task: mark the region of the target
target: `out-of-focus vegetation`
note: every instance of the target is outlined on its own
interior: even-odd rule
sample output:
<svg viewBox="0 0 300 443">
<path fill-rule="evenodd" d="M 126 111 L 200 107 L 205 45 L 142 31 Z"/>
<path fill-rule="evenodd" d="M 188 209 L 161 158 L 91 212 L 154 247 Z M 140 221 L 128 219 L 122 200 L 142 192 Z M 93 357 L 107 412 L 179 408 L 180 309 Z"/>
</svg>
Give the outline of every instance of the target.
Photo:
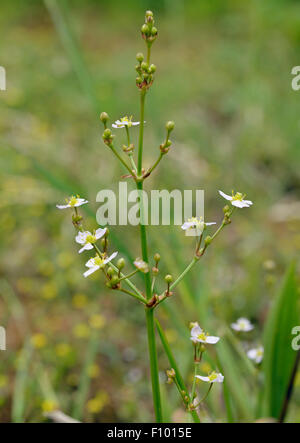
<svg viewBox="0 0 300 443">
<path fill-rule="evenodd" d="M 204 374 L 218 362 L 225 376 L 225 405 L 219 385 L 213 390 L 202 413 L 202 420 L 254 420 L 263 413 L 273 414 L 269 407 L 262 410 L 255 403 L 264 383 L 263 372 L 253 367 L 244 356 L 250 345 L 262 342 L 267 315 L 286 271 L 300 246 L 299 165 L 300 157 L 299 93 L 291 89 L 291 68 L 300 62 L 300 3 L 292 0 L 213 1 L 179 0 L 150 1 L 38 1 L 2 0 L 0 19 L 0 63 L 7 71 L 7 91 L 0 93 L 0 206 L 1 245 L 0 282 L 0 325 L 7 327 L 7 352 L 0 352 L 0 421 L 43 421 L 45 412 L 58 408 L 76 418 L 87 421 L 146 421 L 152 419 L 152 410 L 143 308 L 130 299 L 105 289 L 98 276 L 85 280 L 82 276 L 86 257 L 78 256 L 70 214 L 56 211 L 55 204 L 71 194 L 78 193 L 92 203 L 84 209 L 88 227 L 95 227 L 96 193 L 103 188 L 115 189 L 123 171 L 102 143 L 99 111 L 106 110 L 114 120 L 127 113 L 138 119 L 138 95 L 135 83 L 135 53 L 144 49 L 138 30 L 146 8 L 153 9 L 159 26 L 159 38 L 153 49 L 153 60 L 158 67 L 155 83 L 147 99 L 145 162 L 149 166 L 156 157 L 164 132 L 164 122 L 171 119 L 176 122 L 173 147 L 149 182 L 154 189 L 205 189 L 206 219 L 220 221 L 223 203 L 216 190 L 245 192 L 255 205 L 235 214 L 232 223 L 217 240 L 202 262 L 176 290 L 176 296 L 161 307 L 158 314 L 186 380 L 191 383 L 193 352 L 188 329 L 189 321 L 198 321 L 224 341 L 217 345 L 217 354 L 207 354 L 200 369 Z M 183 235 L 179 227 L 149 227 L 150 249 L 162 254 L 162 271 L 178 275 L 192 257 L 193 241 Z M 169 365 L 159 343 L 159 365 L 162 372 L 162 394 L 166 420 L 187 420 L 175 388 L 164 383 L 163 372 Z M 129 259 L 139 255 L 138 230 L 133 227 L 117 227 L 112 230 L 114 248 Z M 228 325 L 239 316 L 249 317 L 255 324 L 255 331 L 241 341 L 229 332 Z M 299 373 L 287 420 L 300 422 L 300 380 Z M 273 350 L 266 363 L 271 372 L 272 363 L 286 365 Z M 278 369 L 267 381 L 269 389 L 273 382 L 282 383 L 281 373 Z M 116 142 L 123 144 L 123 133 L 118 133 Z"/>
</svg>

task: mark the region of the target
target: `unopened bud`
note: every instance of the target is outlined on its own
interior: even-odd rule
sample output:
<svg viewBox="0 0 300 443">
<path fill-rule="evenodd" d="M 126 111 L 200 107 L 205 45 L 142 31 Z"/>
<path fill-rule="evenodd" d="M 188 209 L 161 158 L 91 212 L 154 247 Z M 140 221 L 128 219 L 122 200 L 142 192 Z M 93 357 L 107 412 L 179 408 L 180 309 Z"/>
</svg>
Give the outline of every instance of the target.
<svg viewBox="0 0 300 443">
<path fill-rule="evenodd" d="M 231 208 L 227 205 L 226 204 L 223 208 L 223 212 L 224 214 L 228 212 L 230 209 Z"/>
<path fill-rule="evenodd" d="M 108 127 L 103 133 L 103 139 L 106 140 L 110 139 L 112 135 L 112 133 L 110 129 Z"/>
<path fill-rule="evenodd" d="M 100 120 L 104 123 L 106 123 L 109 119 L 109 117 L 107 113 L 106 112 L 102 112 L 100 115 Z"/>
<path fill-rule="evenodd" d="M 119 270 L 123 269 L 125 265 L 125 261 L 124 258 L 120 258 L 117 262 L 117 267 Z"/>
<path fill-rule="evenodd" d="M 149 70 L 148 69 L 148 63 L 144 61 L 141 63 L 141 68 L 145 71 Z"/>
<path fill-rule="evenodd" d="M 157 253 L 154 255 L 154 259 L 157 264 L 160 260 L 161 258 L 161 257 L 159 253 Z"/>
<path fill-rule="evenodd" d="M 156 27 L 153 26 L 151 30 L 151 34 L 152 36 L 156 36 L 158 32 Z"/>
<path fill-rule="evenodd" d="M 164 279 L 165 279 L 165 282 L 169 284 L 173 282 L 173 278 L 172 275 L 168 274 L 169 275 L 166 275 Z"/>
<path fill-rule="evenodd" d="M 149 32 L 150 30 L 148 25 L 147 24 L 143 24 L 143 27 L 142 25 L 141 30 L 142 34 L 146 34 L 145 35 L 149 34 Z"/>
<path fill-rule="evenodd" d="M 153 267 L 152 270 L 153 275 L 156 275 L 154 276 L 158 275 L 159 271 L 160 270 L 156 267 Z"/>
<path fill-rule="evenodd" d="M 156 72 L 156 65 L 152 64 L 151 64 L 149 68 L 150 73 L 152 73 Z"/>
<path fill-rule="evenodd" d="M 119 281 L 119 277 L 118 279 L 117 275 L 116 275 L 112 276 L 112 277 L 110 281 L 111 285 L 114 286 L 118 285 Z"/>
<path fill-rule="evenodd" d="M 112 277 L 114 275 L 115 271 L 112 267 L 109 267 L 107 271 L 108 276 Z"/>
<path fill-rule="evenodd" d="M 136 56 L 136 60 L 141 63 L 144 59 L 144 55 L 141 53 L 137 53 Z"/>
<path fill-rule="evenodd" d="M 168 132 L 170 132 L 174 129 L 175 125 L 174 121 L 168 121 L 166 124 L 166 128 Z"/>
<path fill-rule="evenodd" d="M 176 374 L 175 370 L 172 368 L 168 370 L 166 370 L 166 375 L 170 378 L 175 378 Z"/>
</svg>

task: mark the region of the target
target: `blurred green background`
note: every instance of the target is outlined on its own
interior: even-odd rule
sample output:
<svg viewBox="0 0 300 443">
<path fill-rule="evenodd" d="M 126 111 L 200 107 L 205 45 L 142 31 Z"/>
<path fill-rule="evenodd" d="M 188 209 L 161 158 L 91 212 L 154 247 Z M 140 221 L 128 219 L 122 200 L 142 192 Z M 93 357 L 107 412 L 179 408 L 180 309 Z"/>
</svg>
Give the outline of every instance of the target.
<svg viewBox="0 0 300 443">
<path fill-rule="evenodd" d="M 141 0 L 38 1 L 2 0 L 0 20 L 0 64 L 7 69 L 7 90 L 0 93 L 1 204 L 0 325 L 7 327 L 7 351 L 0 354 L 0 421 L 45 421 L 44 413 L 57 408 L 74 417 L 87 421 L 147 421 L 152 419 L 147 347 L 143 308 L 130 299 L 105 289 L 99 276 L 86 280 L 82 276 L 86 257 L 78 256 L 70 214 L 57 211 L 55 205 L 76 192 L 92 203 L 84 209 L 87 227 L 95 227 L 96 195 L 100 189 L 116 189 L 123 171 L 102 142 L 99 112 L 106 110 L 113 121 L 126 114 L 138 120 L 139 110 L 138 92 L 135 83 L 135 53 L 145 50 L 139 31 L 146 8 L 154 11 L 159 37 L 153 47 L 152 60 L 157 66 L 156 80 L 147 97 L 144 163 L 149 167 L 157 157 L 167 119 L 176 121 L 171 151 L 147 183 L 148 189 L 204 189 L 206 219 L 220 222 L 224 203 L 217 193 L 218 188 L 228 193 L 233 189 L 243 192 L 255 203 L 251 209 L 236 211 L 233 222 L 220 236 L 201 263 L 177 289 L 175 297 L 159 309 L 158 314 L 187 381 L 191 382 L 193 353 L 188 328 L 189 321 L 199 321 L 215 335 L 227 336 L 230 349 L 219 366 L 232 381 L 231 408 L 226 410 L 219 386 L 214 390 L 201 414 L 206 421 L 252 421 L 260 416 L 255 405 L 257 396 L 262 392 L 263 373 L 251 366 L 253 378 L 249 383 L 244 349 L 261 342 L 267 313 L 289 265 L 299 252 L 300 188 L 299 163 L 300 149 L 299 93 L 291 89 L 291 69 L 300 62 L 300 3 L 294 0 L 251 1 Z M 149 228 L 150 252 L 162 254 L 161 271 L 179 275 L 193 255 L 193 241 L 183 235 L 179 226 Z M 162 393 L 166 420 L 181 421 L 186 417 L 174 386 L 165 385 L 163 372 L 169 365 L 159 345 L 159 365 L 162 372 Z M 113 228 L 113 249 L 129 259 L 139 255 L 138 229 L 132 227 Z M 257 326 L 251 336 L 237 342 L 228 330 L 228 325 L 241 315 L 250 318 Z M 300 379 L 299 374 L 287 420 L 300 422 Z M 205 373 L 216 366 L 216 355 L 206 355 L 201 369 Z M 116 145 L 126 142 L 123 132 L 117 132 Z"/>
</svg>

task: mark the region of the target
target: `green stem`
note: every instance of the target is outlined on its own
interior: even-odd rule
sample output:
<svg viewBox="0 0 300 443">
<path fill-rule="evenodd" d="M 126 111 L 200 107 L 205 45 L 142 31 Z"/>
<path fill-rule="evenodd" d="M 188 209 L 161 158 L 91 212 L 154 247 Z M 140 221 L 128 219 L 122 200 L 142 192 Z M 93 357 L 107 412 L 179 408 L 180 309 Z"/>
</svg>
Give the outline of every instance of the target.
<svg viewBox="0 0 300 443">
<path fill-rule="evenodd" d="M 145 299 L 140 297 L 140 296 L 132 292 L 127 290 L 124 288 L 119 288 L 121 289 L 117 289 L 120 291 L 127 294 L 127 295 L 131 295 L 130 296 L 135 298 L 141 302 L 145 304 L 147 303 Z"/>
<path fill-rule="evenodd" d="M 138 175 L 140 176 L 142 172 L 142 166 L 143 146 L 144 126 L 144 114 L 145 102 L 146 90 L 141 90 L 140 95 L 140 128 L 139 135 L 138 156 L 138 167 L 137 165 Z"/>
<path fill-rule="evenodd" d="M 160 155 L 157 160 L 152 167 L 148 169 L 147 173 L 146 173 L 148 177 L 152 172 L 153 172 L 156 167 L 157 167 L 164 155 L 163 153 L 160 153 Z"/>
<path fill-rule="evenodd" d="M 198 363 L 196 362 L 194 362 L 194 376 L 191 395 L 192 402 L 193 402 L 195 394 L 196 386 L 196 376 L 198 372 Z"/>
<path fill-rule="evenodd" d="M 155 335 L 154 324 L 154 310 L 147 307 L 145 311 L 146 315 L 148 342 L 150 362 L 151 377 L 153 398 L 154 408 L 156 420 L 157 423 L 161 423 L 163 421 L 162 416 L 162 412 L 160 394 L 159 377 L 157 356 Z"/>
<path fill-rule="evenodd" d="M 154 323 L 154 311 L 150 308 L 146 308 L 145 315 L 146 313 L 146 318 L 148 342 L 150 366 L 151 373 L 152 391 L 154 408 L 156 420 L 158 423 L 162 422 L 162 412 L 160 395 L 159 376 L 157 356 Z M 141 176 L 142 170 L 143 145 L 144 123 L 144 112 L 146 91 L 142 89 L 140 98 L 141 102 L 140 115 L 140 129 L 139 136 L 138 159 L 138 176 Z M 140 228 L 140 235 L 142 255 L 143 260 L 149 264 L 148 255 L 146 228 L 144 221 L 144 214 L 143 199 L 141 194 L 140 199 L 140 215 L 141 219 Z M 150 300 L 152 296 L 151 285 L 151 279 L 150 272 L 144 274 L 145 278 L 146 296 L 147 300 Z M 142 194 L 143 188 L 143 181 L 137 181 L 137 188 Z"/>
<path fill-rule="evenodd" d="M 166 337 L 164 332 L 158 320 L 156 319 L 155 318 L 156 325 L 161 341 L 162 344 L 167 356 L 171 367 L 172 368 L 174 369 L 175 373 L 176 380 L 181 391 L 184 391 L 189 399 L 189 404 L 191 401 L 189 395 L 182 376 L 176 362 L 173 354 Z M 196 411 L 194 410 L 189 410 L 195 423 L 200 423 L 200 420 L 198 415 Z"/>
<path fill-rule="evenodd" d="M 114 154 L 123 165 L 128 171 L 130 174 L 131 175 L 132 175 L 132 171 L 125 161 L 123 159 L 118 153 L 112 143 L 108 145 Z"/>
</svg>

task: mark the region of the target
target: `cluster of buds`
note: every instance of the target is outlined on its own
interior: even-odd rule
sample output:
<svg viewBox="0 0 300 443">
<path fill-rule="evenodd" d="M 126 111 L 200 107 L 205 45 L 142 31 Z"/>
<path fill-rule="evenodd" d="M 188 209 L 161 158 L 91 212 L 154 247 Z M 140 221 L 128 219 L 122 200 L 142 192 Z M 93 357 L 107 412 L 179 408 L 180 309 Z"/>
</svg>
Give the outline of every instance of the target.
<svg viewBox="0 0 300 443">
<path fill-rule="evenodd" d="M 138 63 L 135 68 L 137 72 L 138 76 L 136 78 L 136 84 L 139 89 L 149 89 L 153 82 L 154 78 L 154 74 L 156 70 L 156 66 L 153 64 L 148 65 L 150 64 L 148 62 L 144 61 L 144 56 L 142 53 L 138 53 L 136 56 Z"/>
<path fill-rule="evenodd" d="M 154 25 L 154 21 L 153 12 L 149 10 L 147 10 L 145 16 L 145 22 L 142 26 L 141 31 L 142 36 L 148 45 L 152 45 L 152 44 L 155 40 L 157 37 L 158 32 L 156 27 Z"/>
<path fill-rule="evenodd" d="M 169 153 L 168 152 L 172 144 L 171 140 L 169 138 L 170 134 L 174 128 L 175 127 L 175 123 L 172 121 L 168 121 L 166 124 L 167 135 L 166 138 L 165 142 L 160 145 L 160 149 L 163 154 Z"/>
<path fill-rule="evenodd" d="M 118 270 L 118 271 L 112 267 L 110 266 L 107 271 L 107 275 L 108 279 L 106 286 L 112 289 L 120 289 L 120 277 L 121 271 L 125 266 L 125 261 L 122 257 L 121 259 L 119 259 L 116 266 Z"/>
<path fill-rule="evenodd" d="M 172 368 L 167 370 L 166 371 L 167 379 L 167 383 L 169 384 L 173 383 L 174 380 L 176 376 L 175 370 Z"/>
<path fill-rule="evenodd" d="M 133 152 L 134 148 L 134 144 L 132 143 L 128 146 L 124 144 L 122 147 L 123 152 L 127 153 L 128 154 Z"/>
<path fill-rule="evenodd" d="M 228 225 L 229 224 L 231 223 L 231 219 L 230 218 L 232 211 L 229 206 L 230 205 L 225 205 L 223 209 L 224 217 L 224 224 Z"/>
<path fill-rule="evenodd" d="M 110 129 L 108 128 L 106 128 L 103 133 L 102 137 L 105 144 L 107 145 L 111 145 L 112 142 L 114 137 Z"/>
</svg>

